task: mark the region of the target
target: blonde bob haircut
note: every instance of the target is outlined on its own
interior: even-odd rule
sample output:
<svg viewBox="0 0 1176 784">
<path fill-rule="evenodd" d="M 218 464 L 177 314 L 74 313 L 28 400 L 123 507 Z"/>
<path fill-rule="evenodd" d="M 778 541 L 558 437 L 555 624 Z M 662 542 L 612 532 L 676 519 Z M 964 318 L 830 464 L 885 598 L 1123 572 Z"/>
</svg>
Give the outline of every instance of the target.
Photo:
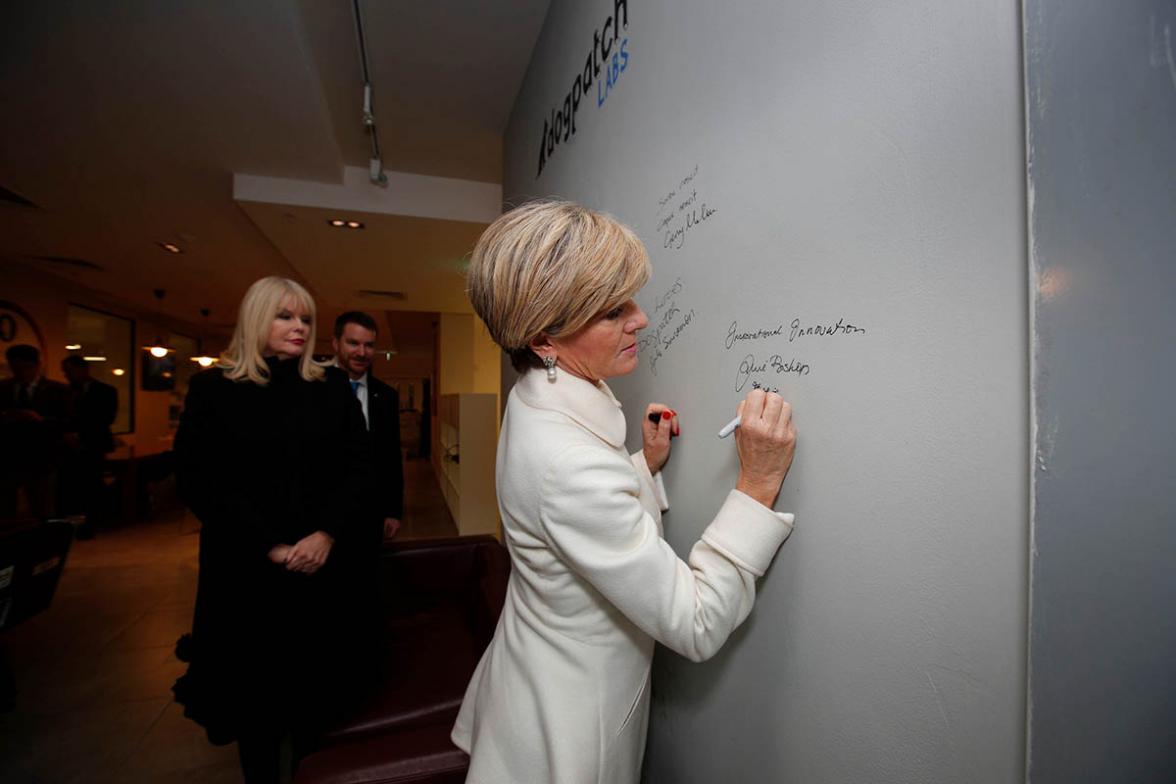
<svg viewBox="0 0 1176 784">
<path fill-rule="evenodd" d="M 528 345 L 541 336 L 557 337 L 574 334 L 594 319 L 629 300 L 651 277 L 648 253 L 633 231 L 610 216 L 568 201 L 538 201 L 524 204 L 499 217 L 480 237 L 471 255 L 467 290 L 470 301 L 495 342 L 510 355 L 515 370 L 542 367 L 542 361 Z"/>
<path fill-rule="evenodd" d="M 312 348 L 315 344 L 315 304 L 309 292 L 295 281 L 277 276 L 270 276 L 255 281 L 246 292 L 240 304 L 237 322 L 230 344 L 219 359 L 225 377 L 235 381 L 250 381 L 263 386 L 268 383 L 270 375 L 264 355 L 274 320 L 282 309 L 300 310 L 311 318 L 307 337 L 306 349 L 299 359 L 299 375 L 307 381 L 323 380 L 324 369 L 313 360 Z"/>
</svg>

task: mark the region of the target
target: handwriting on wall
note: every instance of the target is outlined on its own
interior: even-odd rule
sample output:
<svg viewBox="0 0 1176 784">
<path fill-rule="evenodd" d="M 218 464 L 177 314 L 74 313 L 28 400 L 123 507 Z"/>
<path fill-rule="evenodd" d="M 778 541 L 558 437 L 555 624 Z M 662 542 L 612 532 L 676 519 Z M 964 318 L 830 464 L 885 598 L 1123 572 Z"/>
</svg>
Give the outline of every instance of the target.
<svg viewBox="0 0 1176 784">
<path fill-rule="evenodd" d="M 865 328 L 842 317 L 834 321 L 808 322 L 796 317 L 790 321 L 751 327 L 741 326 L 737 320 L 732 321 L 724 337 L 724 347 L 726 351 L 745 348 L 749 351 L 739 361 L 735 376 L 735 392 L 742 392 L 750 381 L 752 388 L 776 389 L 784 376 L 803 377 L 812 373 L 812 366 L 800 355 L 804 347 L 823 340 L 840 340 L 862 336 L 867 333 Z M 775 350 L 784 343 L 793 345 L 786 350 Z"/>
<path fill-rule="evenodd" d="M 706 203 L 699 195 L 699 166 L 696 164 L 691 171 L 682 177 L 658 198 L 655 229 L 657 234 L 661 239 L 661 248 L 673 251 L 681 250 L 685 245 L 689 234 L 716 214 L 717 208 L 712 204 Z"/>
<path fill-rule="evenodd" d="M 695 310 L 679 303 L 685 287 L 680 276 L 668 289 L 658 295 L 647 313 L 651 324 L 638 340 L 638 348 L 652 374 L 656 376 L 658 364 L 674 347 L 695 321 Z"/>
</svg>

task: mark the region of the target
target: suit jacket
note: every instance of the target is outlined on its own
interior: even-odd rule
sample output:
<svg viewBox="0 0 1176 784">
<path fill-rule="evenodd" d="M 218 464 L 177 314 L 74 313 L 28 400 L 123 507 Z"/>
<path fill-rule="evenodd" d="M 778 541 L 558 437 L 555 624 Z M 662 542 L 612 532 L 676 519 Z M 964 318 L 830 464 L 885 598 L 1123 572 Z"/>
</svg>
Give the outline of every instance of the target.
<svg viewBox="0 0 1176 784">
<path fill-rule="evenodd" d="M 398 392 L 393 388 L 368 373 L 368 408 L 369 428 L 374 456 L 374 476 L 373 501 L 381 518 L 401 518 L 403 513 L 403 491 L 404 481 L 401 448 Z"/>
<path fill-rule="evenodd" d="M 561 784 L 636 784 L 639 780 L 649 711 L 650 667 L 655 640 L 695 661 L 712 656 L 753 608 L 755 584 L 792 528 L 792 515 L 776 513 L 733 489 L 684 563 L 662 537 L 661 511 L 668 507 L 660 474 L 652 477 L 641 452 L 630 457 L 625 450 L 626 421 L 609 389 L 562 373 L 554 384 L 532 369 L 519 378 L 509 397 L 497 454 L 498 498 L 513 568 L 497 629 L 468 686 L 451 738 L 471 755 L 468 781 L 485 784 L 551 781 Z"/>
<path fill-rule="evenodd" d="M 0 380 L 0 443 L 4 444 L 0 452 L 0 470 L 9 471 L 17 470 L 50 471 L 64 456 L 63 435 L 72 416 L 72 401 L 68 386 L 42 377 L 34 388 L 29 407 L 43 418 L 39 422 L 9 421 L 4 415 L 19 408 L 16 402 L 17 387 L 14 379 Z"/>
<path fill-rule="evenodd" d="M 82 389 L 74 393 L 74 415 L 73 426 L 77 430 L 83 450 L 89 453 L 101 455 L 114 451 L 114 442 L 111 427 L 117 414 L 118 406 L 118 391 L 112 386 L 96 380 L 90 380 Z"/>
</svg>

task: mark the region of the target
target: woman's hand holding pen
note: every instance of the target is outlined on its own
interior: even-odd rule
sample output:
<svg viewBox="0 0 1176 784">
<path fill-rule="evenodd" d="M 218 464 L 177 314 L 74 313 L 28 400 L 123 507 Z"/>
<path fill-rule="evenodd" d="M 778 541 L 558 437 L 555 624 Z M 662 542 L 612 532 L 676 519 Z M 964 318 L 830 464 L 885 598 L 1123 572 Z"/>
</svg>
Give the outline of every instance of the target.
<svg viewBox="0 0 1176 784">
<path fill-rule="evenodd" d="M 791 421 L 792 407 L 778 394 L 756 389 L 750 392 L 737 409 L 741 422 L 735 433 L 740 461 L 740 474 L 736 488 L 767 507 L 772 507 L 793 460 L 796 440 L 796 434 Z"/>
<path fill-rule="evenodd" d="M 680 428 L 677 413 L 663 404 L 651 403 L 647 408 L 645 416 L 642 421 L 643 453 L 651 473 L 655 473 L 661 469 L 669 458 L 671 437 L 680 435 Z"/>
</svg>

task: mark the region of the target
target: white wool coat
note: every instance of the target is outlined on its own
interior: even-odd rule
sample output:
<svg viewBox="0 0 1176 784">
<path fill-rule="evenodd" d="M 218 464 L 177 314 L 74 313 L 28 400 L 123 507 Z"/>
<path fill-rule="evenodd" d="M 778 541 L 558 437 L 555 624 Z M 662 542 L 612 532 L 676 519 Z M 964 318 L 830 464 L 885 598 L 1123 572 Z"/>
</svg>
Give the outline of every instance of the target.
<svg viewBox="0 0 1176 784">
<path fill-rule="evenodd" d="M 494 635 L 469 684 L 451 738 L 472 757 L 467 781 L 476 784 L 636 784 L 639 780 L 649 712 L 650 668 L 655 640 L 696 662 L 712 656 L 752 609 L 756 583 L 791 530 L 793 515 L 776 513 L 733 489 L 684 563 L 662 537 L 661 512 L 668 508 L 660 474 L 652 477 L 641 452 L 630 457 L 625 450 L 626 424 L 618 402 L 604 383 L 594 384 L 561 372 L 552 384 L 542 371 L 529 371 L 516 383 L 509 397 L 497 452 L 497 493 L 512 567 L 504 608 Z"/>
</svg>

